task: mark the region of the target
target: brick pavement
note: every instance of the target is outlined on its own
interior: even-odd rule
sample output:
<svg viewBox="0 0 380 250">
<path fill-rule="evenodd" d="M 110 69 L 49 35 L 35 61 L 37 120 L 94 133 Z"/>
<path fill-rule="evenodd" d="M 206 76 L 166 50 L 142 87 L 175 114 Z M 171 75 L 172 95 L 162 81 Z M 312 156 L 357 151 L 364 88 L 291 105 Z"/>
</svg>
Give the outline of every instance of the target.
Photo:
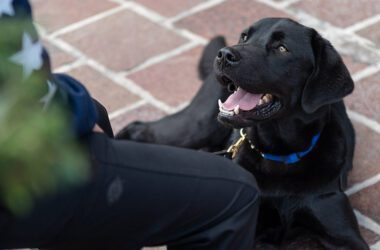
<svg viewBox="0 0 380 250">
<path fill-rule="evenodd" d="M 137 0 L 133 1 L 123 0 L 32 0 L 35 10 L 35 16 L 45 43 L 51 54 L 55 71 L 68 73 L 73 75 L 83 82 L 94 96 L 104 103 L 110 112 L 110 116 L 115 132 L 132 120 L 153 120 L 175 111 L 186 105 L 200 86 L 200 82 L 197 78 L 196 65 L 201 51 L 209 38 L 220 34 L 225 35 L 230 43 L 235 42 L 241 30 L 256 20 L 270 16 L 281 16 L 290 17 L 306 25 L 314 27 L 330 40 L 341 53 L 356 83 L 356 91 L 345 100 L 357 133 L 357 144 L 354 164 L 355 170 L 351 173 L 348 192 L 364 236 L 373 249 L 380 249 L 380 101 L 378 97 L 380 93 L 380 0 L 198 0 Z M 318 249 L 306 241 L 300 241 L 299 245 L 293 249 Z"/>
</svg>

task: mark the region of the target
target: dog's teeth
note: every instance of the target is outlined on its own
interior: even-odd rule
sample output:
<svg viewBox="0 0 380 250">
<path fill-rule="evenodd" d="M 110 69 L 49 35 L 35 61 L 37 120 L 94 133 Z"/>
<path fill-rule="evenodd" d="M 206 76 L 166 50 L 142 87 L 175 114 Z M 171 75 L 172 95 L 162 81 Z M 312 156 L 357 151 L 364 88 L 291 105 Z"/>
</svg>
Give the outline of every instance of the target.
<svg viewBox="0 0 380 250">
<path fill-rule="evenodd" d="M 262 105 L 264 103 L 263 99 L 260 99 L 259 104 L 257 105 Z"/>
<path fill-rule="evenodd" d="M 225 110 L 223 107 L 222 103 L 219 99 L 218 101 L 219 107 L 219 111 L 224 114 L 226 115 L 233 116 L 235 114 L 234 111 Z"/>
<path fill-rule="evenodd" d="M 273 98 L 274 97 L 270 94 L 266 94 L 264 95 L 263 95 L 260 101 L 261 101 L 262 99 L 263 103 L 267 103 L 271 101 Z"/>
<path fill-rule="evenodd" d="M 264 103 L 268 103 L 270 101 L 268 97 L 266 95 L 262 98 L 263 102 Z"/>
<path fill-rule="evenodd" d="M 232 116 L 234 115 L 234 111 L 229 111 L 225 110 L 222 108 L 220 108 L 220 112 L 227 115 Z"/>
<path fill-rule="evenodd" d="M 239 110 L 240 108 L 238 104 L 236 107 L 235 105 L 234 112 L 236 115 L 239 114 Z"/>
</svg>

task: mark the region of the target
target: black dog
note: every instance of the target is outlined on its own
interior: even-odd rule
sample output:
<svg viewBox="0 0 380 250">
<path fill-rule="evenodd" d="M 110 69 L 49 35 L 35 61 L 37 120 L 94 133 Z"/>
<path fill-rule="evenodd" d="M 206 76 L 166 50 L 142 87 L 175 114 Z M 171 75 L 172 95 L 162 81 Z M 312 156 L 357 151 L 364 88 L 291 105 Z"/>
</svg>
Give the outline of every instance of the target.
<svg viewBox="0 0 380 250">
<path fill-rule="evenodd" d="M 358 231 L 358 225 L 349 201 L 343 191 L 346 183 L 347 173 L 351 170 L 355 140 L 353 127 L 346 113 L 342 98 L 353 91 L 354 85 L 349 73 L 341 58 L 329 42 L 321 37 L 316 31 L 291 20 L 279 18 L 267 18 L 256 23 L 243 32 L 237 45 L 225 47 L 224 38 L 215 38 L 206 48 L 200 63 L 200 75 L 205 81 L 201 89 L 188 107 L 180 112 L 153 123 L 134 123 L 122 130 L 118 137 L 126 139 L 214 151 L 226 148 L 241 135 L 238 129 L 245 128 L 241 133 L 246 136 L 235 160 L 255 176 L 262 191 L 262 202 L 260 210 L 257 237 L 259 241 L 281 244 L 284 240 L 293 238 L 303 232 L 312 233 L 326 249 L 369 249 Z M 223 126 L 215 121 L 216 116 L 222 124 L 230 126 Z M 218 98 L 226 102 L 219 101 L 219 110 L 217 106 Z M 216 82 L 222 83 L 222 89 Z M 214 74 L 212 69 L 214 63 Z"/>
</svg>

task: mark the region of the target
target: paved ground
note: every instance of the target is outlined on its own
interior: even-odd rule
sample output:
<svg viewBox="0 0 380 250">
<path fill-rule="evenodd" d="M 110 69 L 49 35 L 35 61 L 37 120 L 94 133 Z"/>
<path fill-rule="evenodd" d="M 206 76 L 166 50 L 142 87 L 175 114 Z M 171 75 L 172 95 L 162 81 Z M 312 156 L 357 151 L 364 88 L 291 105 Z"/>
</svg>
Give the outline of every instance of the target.
<svg viewBox="0 0 380 250">
<path fill-rule="evenodd" d="M 109 111 L 113 126 L 116 131 L 133 119 L 152 120 L 177 110 L 188 102 L 200 86 L 200 82 L 197 78 L 196 65 L 200 52 L 208 39 L 219 34 L 227 35 L 229 43 L 235 42 L 242 29 L 261 17 L 278 16 L 289 17 L 316 28 L 334 44 L 342 54 L 356 83 L 356 92 L 346 99 L 350 117 L 354 123 L 357 133 L 357 143 L 355 159 L 355 169 L 350 177 L 350 186 L 347 192 L 354 207 L 364 236 L 373 249 L 380 249 L 380 101 L 378 97 L 380 93 L 380 0 L 208 0 L 187 0 L 183 1 L 169 0 L 48 0 L 32 0 L 35 8 L 35 15 L 44 35 L 45 43 L 51 53 L 55 70 L 73 75 L 86 84 L 93 95 L 106 105 Z M 306 246 L 298 249 L 316 249 Z"/>
</svg>

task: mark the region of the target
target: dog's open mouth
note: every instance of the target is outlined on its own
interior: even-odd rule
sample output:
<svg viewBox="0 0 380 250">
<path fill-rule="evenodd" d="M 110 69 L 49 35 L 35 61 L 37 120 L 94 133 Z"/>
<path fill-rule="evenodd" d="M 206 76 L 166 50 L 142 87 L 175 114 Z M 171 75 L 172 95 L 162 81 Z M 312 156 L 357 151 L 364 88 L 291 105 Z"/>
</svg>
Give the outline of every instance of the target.
<svg viewBox="0 0 380 250">
<path fill-rule="evenodd" d="M 258 120 L 263 120 L 271 117 L 278 112 L 281 108 L 281 103 L 278 97 L 272 94 L 268 93 L 261 93 L 257 94 L 249 92 L 240 87 L 238 87 L 234 84 L 230 83 L 228 86 L 228 89 L 234 91 L 227 99 L 224 103 L 220 100 L 218 102 L 220 112 L 219 113 L 219 117 L 222 121 L 231 123 L 239 125 L 235 123 L 246 123 L 247 121 Z"/>
</svg>

